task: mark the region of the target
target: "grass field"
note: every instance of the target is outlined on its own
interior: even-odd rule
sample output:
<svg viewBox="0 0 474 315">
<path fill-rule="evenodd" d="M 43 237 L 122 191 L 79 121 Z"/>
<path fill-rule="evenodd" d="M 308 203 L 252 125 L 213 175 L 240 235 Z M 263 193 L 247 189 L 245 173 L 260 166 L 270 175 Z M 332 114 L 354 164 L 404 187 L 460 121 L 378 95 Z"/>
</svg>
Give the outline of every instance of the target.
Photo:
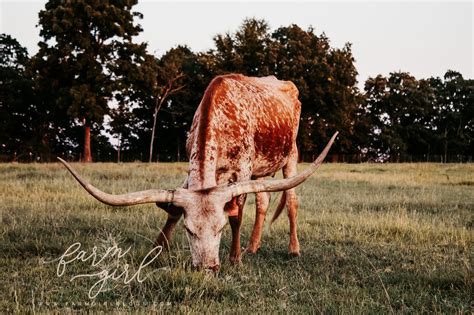
<svg viewBox="0 0 474 315">
<path fill-rule="evenodd" d="M 177 229 L 170 253 L 162 253 L 146 270 L 147 277 L 142 283 L 135 279 L 126 285 L 122 278 L 108 282 L 94 300 L 88 297 L 89 290 L 101 278 L 70 278 L 80 274 L 91 274 L 101 270 L 113 270 L 128 263 L 132 271 L 137 271 L 142 260 L 152 248 L 152 242 L 165 221 L 165 214 L 153 205 L 118 208 L 103 205 L 88 195 L 59 164 L 40 165 L 0 164 L 0 201 L 1 225 L 0 248 L 0 312 L 38 312 L 83 310 L 125 312 L 132 310 L 189 313 L 217 312 L 240 313 L 256 312 L 371 313 L 473 313 L 473 286 L 474 164 L 438 164 L 326 164 L 314 175 L 297 189 L 300 205 L 298 217 L 301 258 L 291 258 L 287 256 L 288 236 L 288 219 L 283 215 L 274 225 L 265 227 L 261 248 L 256 255 L 244 255 L 242 266 L 231 266 L 227 261 L 230 243 L 230 226 L 226 227 L 221 244 L 221 258 L 223 265 L 217 277 L 191 270 L 188 244 L 181 224 Z M 93 183 L 107 191 L 117 193 L 153 188 L 173 188 L 180 185 L 185 176 L 187 164 L 98 164 L 87 165 L 75 164 L 76 168 Z M 100 257 L 111 244 L 130 251 L 119 260 L 111 257 L 94 266 L 88 261 L 74 261 L 67 265 L 61 278 L 57 274 L 58 261 L 45 263 L 59 257 L 75 242 L 80 242 L 83 250 L 90 254 L 95 246 Z M 255 215 L 253 195 L 247 201 L 242 233 L 243 247 L 249 238 Z M 272 215 L 280 196 L 274 194 L 268 216 Z"/>
</svg>

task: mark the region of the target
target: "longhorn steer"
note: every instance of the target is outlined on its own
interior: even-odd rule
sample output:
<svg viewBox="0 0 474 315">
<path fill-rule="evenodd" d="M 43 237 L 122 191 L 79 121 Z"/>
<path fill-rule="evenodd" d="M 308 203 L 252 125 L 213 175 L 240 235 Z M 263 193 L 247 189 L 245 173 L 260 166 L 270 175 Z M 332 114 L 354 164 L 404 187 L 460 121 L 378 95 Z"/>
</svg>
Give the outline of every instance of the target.
<svg viewBox="0 0 474 315">
<path fill-rule="evenodd" d="M 257 193 L 257 217 L 248 250 L 254 253 L 260 241 L 261 231 L 268 202 L 268 192 L 284 191 L 290 225 L 290 236 L 289 251 L 290 255 L 299 255 L 296 218 L 297 214 L 297 201 L 294 188 L 308 178 L 321 164 L 335 139 L 337 131 L 333 136 L 321 154 L 305 171 L 297 175 L 297 157 L 296 138 L 298 129 L 301 105 L 298 99 L 298 90 L 292 82 L 278 80 L 274 77 L 256 78 L 233 74 L 216 77 L 209 85 L 195 114 L 186 145 L 189 161 L 189 172 L 183 187 L 172 190 L 150 190 L 120 195 L 111 195 L 103 192 L 86 182 L 64 161 L 60 159 L 63 163 L 87 191 L 100 201 L 110 205 L 119 206 L 147 203 L 155 203 L 168 212 L 168 219 L 157 241 L 160 244 L 166 244 L 182 214 L 191 250 L 193 265 L 216 271 L 219 269 L 219 248 L 222 231 L 226 223 L 226 211 L 232 231 L 231 261 L 240 261 L 240 240 L 239 233 L 246 193 Z M 284 179 L 276 180 L 264 180 L 260 178 L 276 173 L 282 168 Z"/>
</svg>

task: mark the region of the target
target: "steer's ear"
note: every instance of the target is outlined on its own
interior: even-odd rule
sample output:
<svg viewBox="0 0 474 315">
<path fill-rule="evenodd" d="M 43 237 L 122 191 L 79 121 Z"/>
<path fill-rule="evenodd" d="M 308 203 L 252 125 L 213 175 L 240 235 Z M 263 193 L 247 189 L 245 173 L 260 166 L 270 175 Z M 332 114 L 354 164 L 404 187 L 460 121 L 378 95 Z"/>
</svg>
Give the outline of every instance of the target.
<svg viewBox="0 0 474 315">
<path fill-rule="evenodd" d="M 232 201 L 227 202 L 224 207 L 224 212 L 229 216 L 237 216 L 238 214 L 238 210 L 237 197 L 236 199 L 235 197 L 230 200 Z"/>
<path fill-rule="evenodd" d="M 184 208 L 177 206 L 176 206 L 172 203 L 163 203 L 159 202 L 155 204 L 159 207 L 169 214 L 174 217 L 176 217 L 181 216 L 184 212 Z"/>
</svg>

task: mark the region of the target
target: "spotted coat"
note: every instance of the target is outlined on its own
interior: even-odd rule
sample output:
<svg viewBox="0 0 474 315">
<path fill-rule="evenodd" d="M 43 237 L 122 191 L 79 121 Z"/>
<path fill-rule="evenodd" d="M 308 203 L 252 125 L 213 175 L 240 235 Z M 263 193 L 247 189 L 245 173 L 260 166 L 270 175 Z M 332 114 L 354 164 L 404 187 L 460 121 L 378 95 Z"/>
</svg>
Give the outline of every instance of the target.
<svg viewBox="0 0 474 315">
<path fill-rule="evenodd" d="M 279 170 L 287 163 L 290 152 L 296 150 L 295 140 L 297 136 L 301 105 L 298 99 L 298 90 L 292 82 L 278 80 L 273 76 L 258 78 L 245 76 L 237 74 L 230 74 L 217 77 L 210 83 L 196 112 L 187 141 L 186 147 L 190 162 L 187 186 L 193 190 L 203 189 L 230 182 L 245 180 L 267 176 Z"/>
</svg>

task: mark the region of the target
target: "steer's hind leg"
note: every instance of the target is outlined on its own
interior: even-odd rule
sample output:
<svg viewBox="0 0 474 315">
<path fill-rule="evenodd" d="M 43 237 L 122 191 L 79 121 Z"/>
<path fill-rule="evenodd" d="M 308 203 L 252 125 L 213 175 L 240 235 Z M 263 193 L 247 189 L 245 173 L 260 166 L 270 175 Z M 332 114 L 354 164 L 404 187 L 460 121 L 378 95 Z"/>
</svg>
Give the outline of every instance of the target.
<svg viewBox="0 0 474 315">
<path fill-rule="evenodd" d="M 246 251 L 249 253 L 256 253 L 260 246 L 260 242 L 266 213 L 269 205 L 270 197 L 270 193 L 264 192 L 260 193 L 256 193 L 256 217 L 255 222 L 249 243 Z"/>
<path fill-rule="evenodd" d="M 297 235 L 297 209 L 298 205 L 296 193 L 294 188 L 284 192 L 286 195 L 286 203 L 288 211 L 289 222 L 290 226 L 290 233 L 289 254 L 292 256 L 300 256 L 300 250 L 299 243 Z M 285 178 L 291 177 L 297 175 L 297 157 L 298 157 L 296 148 L 294 148 L 291 153 L 287 164 L 283 168 L 283 174 Z"/>
<path fill-rule="evenodd" d="M 242 195 L 233 199 L 226 207 L 229 212 L 229 222 L 231 227 L 232 233 L 232 242 L 230 254 L 229 258 L 231 263 L 240 263 L 241 261 L 240 233 L 240 228 L 242 220 L 243 210 L 246 198 L 246 195 Z"/>
</svg>

